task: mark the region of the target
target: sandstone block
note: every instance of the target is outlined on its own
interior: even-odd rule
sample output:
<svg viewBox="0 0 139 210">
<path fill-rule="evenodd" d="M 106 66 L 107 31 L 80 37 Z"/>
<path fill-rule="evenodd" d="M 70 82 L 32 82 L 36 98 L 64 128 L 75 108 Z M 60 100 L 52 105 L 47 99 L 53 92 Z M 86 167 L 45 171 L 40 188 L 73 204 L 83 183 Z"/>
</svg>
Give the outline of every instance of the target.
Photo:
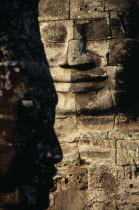
<svg viewBox="0 0 139 210">
<path fill-rule="evenodd" d="M 109 132 L 109 138 L 113 139 L 126 140 L 138 140 L 139 138 L 139 134 L 138 130 L 134 130 L 130 129 L 132 130 L 128 129 L 130 130 L 124 129 L 126 130 L 115 129 L 117 130 L 113 130 Z M 126 129 L 127 127 L 129 125 L 126 125 Z"/>
<path fill-rule="evenodd" d="M 92 134 L 92 138 L 96 138 L 98 135 L 98 139 L 103 137 L 102 136 L 100 137 L 101 133 L 102 135 L 104 130 L 105 133 L 105 131 L 110 130 L 114 127 L 114 116 L 99 116 L 101 117 L 97 116 L 78 116 L 77 118 L 78 122 L 78 126 L 83 130 L 85 131 L 85 129 L 87 134 L 88 132 L 86 131 L 91 130 L 93 130 L 95 135 L 95 131 L 96 132 L 96 136 L 93 135 L 93 131 Z M 97 131 L 101 130 L 101 132 L 99 132 Z M 107 136 L 106 137 L 107 139 Z M 91 140 L 91 137 L 90 138 Z"/>
<path fill-rule="evenodd" d="M 39 4 L 39 16 L 41 19 L 42 20 L 50 20 L 65 19 L 69 19 L 69 0 L 57 0 L 54 4 L 53 0 L 41 0 Z"/>
<path fill-rule="evenodd" d="M 115 141 L 109 140 L 100 140 L 102 139 L 97 140 L 93 139 L 89 141 L 85 140 L 82 137 L 82 139 L 78 144 L 80 156 L 81 161 L 84 163 L 92 163 L 92 161 L 100 161 L 104 160 L 113 161 L 111 162 L 115 163 Z"/>
<path fill-rule="evenodd" d="M 137 132 L 138 134 L 138 130 L 139 122 L 137 118 L 135 122 L 134 117 L 135 116 L 130 115 L 120 114 L 115 118 L 115 128 L 116 128 L 129 135 L 130 135 L 130 138 L 133 139 L 139 139 Z"/>
<path fill-rule="evenodd" d="M 96 82 L 100 79 L 102 81 L 106 79 L 107 77 L 107 73 L 105 68 L 103 67 L 104 68 L 100 67 L 95 67 L 95 68 L 84 70 L 86 69 L 80 70 L 76 69 L 72 69 L 71 74 L 71 81 L 74 82 L 93 82 L 97 81 Z M 91 64 L 90 65 L 91 67 Z"/>
<path fill-rule="evenodd" d="M 66 43 L 44 43 L 44 47 L 46 55 L 46 57 L 50 66 L 51 67 L 55 67 L 67 62 L 67 54 L 68 44 Z"/>
<path fill-rule="evenodd" d="M 125 11 L 131 7 L 132 1 L 133 0 L 127 0 L 129 1 L 125 0 L 106 0 L 105 5 L 105 10 L 107 11 L 111 10 L 118 11 Z"/>
<path fill-rule="evenodd" d="M 93 18 L 90 20 L 78 20 L 74 21 L 74 26 L 73 30 L 74 34 L 74 39 L 82 39 L 84 38 L 86 40 L 94 40 L 110 38 L 109 20 L 107 15 L 104 15 L 106 16 Z"/>
<path fill-rule="evenodd" d="M 58 93 L 58 103 L 56 108 L 57 114 L 64 114 L 62 115 L 67 114 L 72 114 L 76 112 L 75 98 L 75 94 L 73 93 Z"/>
<path fill-rule="evenodd" d="M 92 1 L 90 0 L 80 1 L 82 0 L 71 0 L 70 11 L 70 19 L 79 19 L 92 18 L 93 14 L 98 11 L 99 12 L 104 11 L 104 0 L 95 0 L 92 4 Z"/>
<path fill-rule="evenodd" d="M 139 164 L 139 141 L 137 140 L 118 140 L 117 143 L 117 164 L 120 165 L 125 165 L 132 164 L 130 165 Z"/>
<path fill-rule="evenodd" d="M 79 65 L 83 64 L 92 63 L 93 61 L 93 60 L 92 56 L 88 53 L 86 51 L 84 44 L 84 42 L 80 40 L 71 40 L 70 42 L 69 40 L 68 53 L 68 64 L 72 66 L 73 65 Z"/>
<path fill-rule="evenodd" d="M 84 128 L 79 130 L 80 132 L 80 136 L 79 141 L 82 140 L 85 142 L 89 142 L 89 141 L 91 142 L 93 140 L 100 140 L 100 139 L 104 140 L 108 138 L 108 131 L 106 130 L 96 130 L 88 129 L 84 130 Z"/>
<path fill-rule="evenodd" d="M 56 210 L 60 210 L 58 209 L 64 210 L 66 206 L 66 210 L 83 210 L 85 206 L 84 201 L 85 203 L 84 199 L 86 196 L 85 192 L 77 190 L 64 190 L 66 191 L 62 191 L 58 193 L 56 198 L 55 201 Z"/>
<path fill-rule="evenodd" d="M 56 82 L 71 82 L 72 69 L 71 71 L 71 69 L 67 69 L 59 67 L 54 67 L 50 68 L 50 70 L 52 77 L 55 83 Z"/>
<path fill-rule="evenodd" d="M 104 89 L 96 94 L 95 92 L 85 93 L 80 93 L 76 94 L 76 102 L 77 112 L 80 114 L 93 115 L 93 113 L 98 113 L 100 114 L 102 112 L 108 111 L 110 112 L 113 108 L 113 103 L 111 99 L 111 95 L 109 91 L 110 90 Z"/>
<path fill-rule="evenodd" d="M 77 143 L 65 143 L 65 142 L 61 144 L 61 146 L 63 154 L 63 159 L 61 163 L 58 164 L 62 166 L 62 167 L 66 167 L 70 165 L 74 166 L 78 166 L 80 163 L 78 148 L 78 147 Z"/>
<path fill-rule="evenodd" d="M 108 40 L 106 41 L 88 41 L 86 45 L 86 49 L 89 51 L 93 53 L 93 58 L 96 66 L 106 66 L 107 64 L 107 57 L 109 50 L 109 42 Z"/>
<path fill-rule="evenodd" d="M 119 166 L 118 166 L 107 161 L 101 162 L 101 163 L 98 161 L 91 163 L 88 169 L 89 169 L 89 188 L 90 190 L 93 189 L 95 190 L 99 188 L 102 188 L 103 191 L 104 189 L 109 192 L 111 192 L 113 187 L 113 192 L 115 191 L 114 189 L 119 186 L 120 186 L 121 182 L 120 184 L 121 180 L 124 184 L 124 172 L 123 167 Z M 107 175 L 110 179 L 105 179 L 106 177 Z M 108 182 L 105 181 L 107 180 Z M 111 181 L 109 180 L 111 179 Z M 103 182 L 104 180 L 104 184 Z"/>
<path fill-rule="evenodd" d="M 121 23 L 121 28 L 123 32 L 125 38 L 131 38 L 135 39 L 137 38 L 138 40 L 139 34 L 138 26 L 138 21 L 137 21 L 139 16 L 138 11 L 137 1 L 133 3 L 132 11 L 131 9 L 124 12 L 119 12 L 117 13 L 120 21 Z M 117 31 L 118 33 L 119 29 L 120 24 L 119 26 L 117 25 L 118 26 L 117 29 L 118 29 Z"/>
<path fill-rule="evenodd" d="M 112 38 L 123 38 L 125 33 L 123 24 L 122 23 L 120 18 L 119 17 L 118 13 L 116 12 L 111 12 L 110 15 L 110 22 L 111 28 Z"/>
<path fill-rule="evenodd" d="M 73 39 L 73 21 L 71 20 L 59 20 L 55 21 L 50 21 L 40 22 L 40 28 L 41 38 L 44 43 L 47 42 L 64 43 L 72 39 Z"/>
<path fill-rule="evenodd" d="M 138 170 L 138 166 L 134 165 L 129 165 L 124 167 L 125 173 L 125 177 L 126 185 L 125 189 L 129 194 L 129 198 L 130 196 L 130 194 L 137 194 L 139 189 L 139 185 L 138 178 L 139 175 Z"/>
<path fill-rule="evenodd" d="M 109 78 L 109 83 L 111 91 L 112 90 L 126 90 L 126 83 L 125 79 L 126 73 L 124 67 L 118 66 L 108 66 L 106 68 L 107 70 L 107 74 Z"/>
<path fill-rule="evenodd" d="M 104 85 L 105 81 L 104 83 L 88 82 L 72 83 L 64 83 L 56 82 L 58 83 L 54 83 L 55 87 L 57 92 L 66 93 L 66 92 L 77 93 L 83 93 L 95 91 L 104 87 Z"/>
<path fill-rule="evenodd" d="M 55 82 L 54 84 L 57 92 L 64 93 L 71 92 L 75 92 L 73 88 L 72 89 L 72 84 L 71 83 L 67 83 L 63 82 L 65 83 L 61 82 L 63 83 L 59 82 Z"/>
<path fill-rule="evenodd" d="M 94 91 L 98 91 L 96 90 L 101 89 L 105 86 L 104 85 L 105 82 L 98 83 L 91 81 L 93 82 L 84 82 L 76 83 L 72 83 L 70 90 L 70 92 L 81 93 L 86 93 Z"/>
<path fill-rule="evenodd" d="M 66 171 L 62 171 L 64 172 L 60 175 L 61 176 L 62 174 L 62 178 L 61 179 L 57 178 L 56 177 L 57 185 L 57 189 L 58 191 L 65 190 L 76 190 L 74 189 L 79 190 L 86 190 L 88 187 L 88 173 L 87 168 L 83 166 L 83 167 L 74 166 L 71 166 L 67 167 Z M 59 175 L 57 175 L 58 177 L 60 176 Z"/>
<path fill-rule="evenodd" d="M 69 115 L 67 116 L 56 116 L 55 124 L 55 128 L 56 134 L 58 138 L 59 141 L 62 142 L 74 142 L 76 138 L 77 134 L 77 120 L 75 115 Z M 74 129 L 74 133 L 73 131 Z"/>
<path fill-rule="evenodd" d="M 125 66 L 126 65 L 127 67 L 127 63 L 131 62 L 133 63 L 137 57 L 137 45 L 138 47 L 137 41 L 135 44 L 135 41 L 127 39 L 113 39 L 115 40 L 111 40 L 110 43 L 109 60 L 109 65 L 116 65 L 114 66 L 120 65 L 121 67 L 121 65 Z"/>
<path fill-rule="evenodd" d="M 124 191 L 123 187 L 125 183 L 124 178 L 124 171 L 122 167 L 119 167 L 114 164 L 110 164 L 107 160 L 107 162 L 101 162 L 101 164 L 99 160 L 99 162 L 93 162 L 89 167 L 89 198 L 90 206 L 94 209 L 96 210 L 96 206 L 100 205 L 99 204 L 99 203 L 103 204 L 103 208 L 107 206 L 112 205 L 116 204 L 118 202 L 120 203 L 122 199 L 124 199 L 126 198 L 126 194 Z M 112 206 L 110 206 L 111 207 L 107 209 L 111 209 Z"/>
</svg>

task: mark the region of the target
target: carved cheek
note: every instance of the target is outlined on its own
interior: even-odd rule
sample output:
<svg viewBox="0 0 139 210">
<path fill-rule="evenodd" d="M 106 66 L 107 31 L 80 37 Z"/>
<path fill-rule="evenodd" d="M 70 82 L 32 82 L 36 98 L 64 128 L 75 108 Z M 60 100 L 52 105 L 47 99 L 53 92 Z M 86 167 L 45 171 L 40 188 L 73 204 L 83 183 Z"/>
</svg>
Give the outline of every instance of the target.
<svg viewBox="0 0 139 210">
<path fill-rule="evenodd" d="M 43 46 L 45 46 L 45 51 L 48 62 L 50 67 L 55 67 L 63 64 L 66 63 L 67 57 L 67 53 L 68 43 L 47 43 Z"/>
<path fill-rule="evenodd" d="M 41 38 L 44 45 L 46 56 L 49 63 L 50 67 L 55 66 L 57 66 L 65 64 L 67 59 L 68 42 L 71 38 L 72 40 L 72 21 L 49 21 L 45 23 L 42 23 L 40 26 Z"/>
</svg>

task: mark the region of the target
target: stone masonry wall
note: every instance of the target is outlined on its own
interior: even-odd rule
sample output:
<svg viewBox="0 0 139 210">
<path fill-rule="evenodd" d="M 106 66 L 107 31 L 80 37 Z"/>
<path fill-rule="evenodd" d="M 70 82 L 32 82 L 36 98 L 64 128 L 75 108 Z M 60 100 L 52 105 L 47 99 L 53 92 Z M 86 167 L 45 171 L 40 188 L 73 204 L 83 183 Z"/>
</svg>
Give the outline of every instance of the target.
<svg viewBox="0 0 139 210">
<path fill-rule="evenodd" d="M 63 151 L 63 161 L 57 165 L 57 174 L 55 178 L 55 186 L 50 195 L 50 205 L 49 210 L 132 210 L 139 209 L 139 151 L 138 94 L 135 98 L 133 93 L 138 89 L 137 75 L 138 63 L 138 20 L 137 22 L 139 0 L 40 0 L 39 11 L 40 31 L 46 54 L 59 99 L 56 118 L 55 129 Z"/>
</svg>

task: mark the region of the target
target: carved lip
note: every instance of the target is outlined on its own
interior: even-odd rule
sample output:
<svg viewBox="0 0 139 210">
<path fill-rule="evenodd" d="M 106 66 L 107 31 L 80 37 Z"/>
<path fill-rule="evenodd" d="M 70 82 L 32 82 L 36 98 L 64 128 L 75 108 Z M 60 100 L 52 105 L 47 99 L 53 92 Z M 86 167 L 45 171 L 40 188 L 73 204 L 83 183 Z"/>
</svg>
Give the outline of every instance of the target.
<svg viewBox="0 0 139 210">
<path fill-rule="evenodd" d="M 80 71 L 75 69 L 73 70 L 72 71 L 71 78 L 71 82 L 104 82 L 107 78 L 108 77 L 105 70 L 100 67 L 98 67 L 84 71 Z"/>
<path fill-rule="evenodd" d="M 57 92 L 74 92 L 72 93 L 76 92 L 74 93 L 89 92 L 99 91 L 102 90 L 106 85 L 106 80 L 102 82 L 82 82 L 66 83 L 60 82 L 54 83 L 55 85 L 55 89 L 56 87 Z"/>
</svg>

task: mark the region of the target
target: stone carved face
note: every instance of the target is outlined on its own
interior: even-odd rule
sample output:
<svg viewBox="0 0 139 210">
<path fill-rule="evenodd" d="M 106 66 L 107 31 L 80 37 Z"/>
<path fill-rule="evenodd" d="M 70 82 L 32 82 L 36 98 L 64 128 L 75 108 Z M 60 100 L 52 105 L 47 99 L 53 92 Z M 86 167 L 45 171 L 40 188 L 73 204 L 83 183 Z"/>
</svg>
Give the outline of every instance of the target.
<svg viewBox="0 0 139 210">
<path fill-rule="evenodd" d="M 133 94 L 137 88 L 137 69 L 138 63 L 137 58 L 139 45 L 137 41 L 138 35 L 138 27 L 137 23 L 138 15 L 137 3 L 132 4 L 132 1 L 127 1 L 121 0 L 123 2 L 106 0 L 106 1 L 100 0 L 90 1 L 88 0 L 80 1 L 70 0 L 70 8 L 67 0 L 59 2 L 58 0 L 52 8 L 51 0 L 46 0 L 44 5 L 44 1 L 41 1 L 40 20 L 40 28 L 42 40 L 44 44 L 47 58 L 59 97 L 59 102 L 57 108 L 57 113 L 61 115 L 69 114 L 84 115 L 99 115 L 123 113 L 132 112 L 135 108 L 134 104 L 136 103 Z"/>
</svg>

